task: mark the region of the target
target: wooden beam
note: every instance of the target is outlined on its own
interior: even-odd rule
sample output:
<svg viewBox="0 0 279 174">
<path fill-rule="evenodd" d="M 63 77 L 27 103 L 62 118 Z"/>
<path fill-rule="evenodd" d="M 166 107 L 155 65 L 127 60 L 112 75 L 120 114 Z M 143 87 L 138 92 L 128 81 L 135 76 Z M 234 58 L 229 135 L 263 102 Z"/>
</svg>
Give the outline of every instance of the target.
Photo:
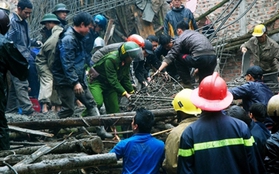
<svg viewBox="0 0 279 174">
<path fill-rule="evenodd" d="M 47 133 L 39 131 L 29 129 L 17 127 L 15 126 L 9 125 L 9 129 L 12 130 L 20 132 L 22 132 L 30 134 L 39 135 L 48 137 L 52 137 L 55 135 L 53 134 Z"/>
</svg>

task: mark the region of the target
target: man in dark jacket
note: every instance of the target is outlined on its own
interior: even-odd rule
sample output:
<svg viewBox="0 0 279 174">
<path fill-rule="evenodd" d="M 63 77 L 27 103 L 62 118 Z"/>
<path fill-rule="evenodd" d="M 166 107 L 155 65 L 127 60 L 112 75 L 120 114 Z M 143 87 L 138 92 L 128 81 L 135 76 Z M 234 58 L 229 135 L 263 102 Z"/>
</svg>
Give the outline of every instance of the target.
<svg viewBox="0 0 279 174">
<path fill-rule="evenodd" d="M 12 42 L 6 39 L 3 35 L 8 31 L 10 22 L 9 17 L 4 10 L 0 10 L 0 66 L 0 120 L 0 150 L 6 150 L 10 148 L 9 139 L 8 128 L 7 121 L 5 117 L 5 110 L 7 101 L 6 100 L 6 89 L 7 83 L 6 75 L 7 71 L 10 71 L 12 75 L 20 80 L 26 80 L 28 75 L 28 63 L 27 61 L 13 44 Z"/>
<path fill-rule="evenodd" d="M 178 36 L 177 35 L 176 29 L 177 24 L 181 21 L 185 21 L 188 25 L 189 23 L 189 29 L 194 30 L 198 29 L 194 16 L 190 9 L 186 8 L 185 7 L 182 3 L 181 0 L 173 0 L 172 3 L 172 9 L 166 15 L 164 22 L 164 33 L 165 35 L 169 35 L 172 37 Z"/>
<path fill-rule="evenodd" d="M 61 118 L 69 117 L 73 115 L 75 106 L 75 97 L 83 103 L 87 109 L 89 116 L 99 115 L 99 113 L 96 104 L 88 88 L 87 83 L 85 71 L 85 62 L 90 67 L 90 59 L 91 58 L 87 59 L 83 43 L 83 40 L 89 31 L 89 26 L 92 20 L 90 14 L 82 12 L 74 16 L 73 21 L 73 27 L 69 27 L 65 33 L 60 37 L 62 37 L 59 41 L 58 46 L 56 50 L 56 54 L 53 64 L 52 70 L 53 74 L 54 84 L 60 97 L 62 104 L 62 109 L 58 112 L 58 116 Z"/>
<path fill-rule="evenodd" d="M 140 84 L 146 86 L 147 86 L 151 79 L 149 75 L 149 69 L 146 69 L 146 65 L 148 62 L 149 66 L 150 67 L 154 66 L 152 67 L 158 68 L 160 61 L 155 57 L 154 52 L 152 49 L 152 44 L 150 41 L 146 40 L 145 41 L 145 45 L 143 49 L 144 60 L 136 61 L 133 62 L 133 68 L 135 72 L 135 76 Z"/>
<path fill-rule="evenodd" d="M 272 91 L 262 82 L 263 71 L 262 70 L 259 66 L 251 66 L 247 71 L 245 76 L 247 83 L 244 84 L 240 86 L 229 89 L 229 90 L 232 94 L 235 100 L 236 99 L 242 99 L 243 108 L 244 108 L 246 112 L 249 112 L 249 109 L 253 103 L 263 103 L 266 107 L 269 100 L 273 95 Z"/>
<path fill-rule="evenodd" d="M 184 85 L 191 87 L 191 76 L 190 74 L 191 68 L 197 68 L 199 76 L 199 83 L 205 77 L 213 73 L 217 62 L 215 51 L 213 47 L 207 38 L 202 34 L 198 32 L 190 30 L 185 30 L 175 41 L 173 46 L 165 57 L 159 69 L 155 74 L 159 73 L 170 64 L 174 62 Z"/>
<path fill-rule="evenodd" d="M 266 173 L 261 159 L 257 153 L 256 145 L 248 127 L 245 123 L 237 119 L 230 117 L 221 111 L 226 108 L 231 104 L 233 97 L 231 93 L 227 89 L 226 83 L 217 72 L 212 73 L 214 74 L 203 79 L 198 88 L 194 89 L 191 95 L 191 100 L 194 105 L 202 110 L 202 112 L 199 119 L 187 127 L 181 135 L 180 145 L 178 153 L 178 164 L 177 173 L 182 174 L 188 173 L 203 174 L 229 173 L 234 174 L 244 173 L 247 174 L 259 174 Z"/>
<path fill-rule="evenodd" d="M 11 19 L 10 29 L 6 34 L 6 38 L 14 42 L 15 45 L 21 53 L 28 61 L 30 66 L 29 70 L 30 72 L 28 76 L 28 80 L 21 81 L 16 77 L 9 73 L 10 78 L 11 80 L 11 84 L 8 95 L 8 99 L 6 111 L 8 113 L 13 113 L 18 112 L 18 108 L 22 108 L 22 114 L 29 115 L 33 114 L 34 112 L 33 106 L 30 100 L 28 92 L 29 84 L 31 87 L 31 93 L 37 90 L 37 96 L 39 89 L 39 83 L 35 65 L 34 58 L 31 54 L 30 45 L 31 47 L 31 40 L 29 36 L 29 31 L 28 24 L 26 20 L 32 12 L 33 4 L 28 0 L 19 0 L 17 7 L 17 13 L 13 13 Z M 38 83 L 33 85 L 32 83 L 33 81 Z"/>
<path fill-rule="evenodd" d="M 264 158 L 264 148 L 267 140 L 270 136 L 270 132 L 269 134 L 266 134 L 263 130 L 255 121 L 248 117 L 247 113 L 242 107 L 235 105 L 228 109 L 228 115 L 241 120 L 246 123 L 251 132 L 251 134 L 254 138 L 256 145 L 257 148 L 259 153 L 262 158 L 262 161 Z"/>
</svg>

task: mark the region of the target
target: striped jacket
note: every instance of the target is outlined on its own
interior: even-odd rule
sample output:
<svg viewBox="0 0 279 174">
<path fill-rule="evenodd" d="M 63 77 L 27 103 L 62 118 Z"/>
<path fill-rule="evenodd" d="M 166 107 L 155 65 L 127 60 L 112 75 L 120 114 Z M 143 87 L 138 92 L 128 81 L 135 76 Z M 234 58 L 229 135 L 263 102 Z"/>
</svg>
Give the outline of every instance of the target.
<svg viewBox="0 0 279 174">
<path fill-rule="evenodd" d="M 245 123 L 229 116 L 225 115 L 221 112 L 203 112 L 200 119 L 187 127 L 184 131 L 181 137 L 178 155 L 178 168 L 177 173 L 184 174 L 192 173 L 201 174 L 215 174 L 219 173 L 234 174 L 261 174 L 265 173 L 265 170 L 255 144 L 254 139 Z"/>
</svg>

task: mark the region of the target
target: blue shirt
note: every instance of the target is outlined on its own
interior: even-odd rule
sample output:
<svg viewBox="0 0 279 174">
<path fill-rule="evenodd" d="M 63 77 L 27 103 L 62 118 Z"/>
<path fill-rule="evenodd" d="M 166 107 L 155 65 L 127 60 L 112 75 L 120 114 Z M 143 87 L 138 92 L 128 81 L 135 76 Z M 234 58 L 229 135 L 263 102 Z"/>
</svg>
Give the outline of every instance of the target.
<svg viewBox="0 0 279 174">
<path fill-rule="evenodd" d="M 109 153 L 115 153 L 118 159 L 123 157 L 123 169 L 122 174 L 159 174 L 159 170 L 161 166 L 164 159 L 164 143 L 160 140 L 157 139 L 146 133 L 138 133 L 127 139 L 120 141 Z"/>
</svg>

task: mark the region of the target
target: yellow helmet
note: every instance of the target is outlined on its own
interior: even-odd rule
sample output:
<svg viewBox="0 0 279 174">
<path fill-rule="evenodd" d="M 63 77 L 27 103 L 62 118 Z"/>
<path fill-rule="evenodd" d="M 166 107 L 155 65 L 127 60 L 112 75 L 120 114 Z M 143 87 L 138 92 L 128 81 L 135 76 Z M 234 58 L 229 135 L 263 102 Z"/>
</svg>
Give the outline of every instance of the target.
<svg viewBox="0 0 279 174">
<path fill-rule="evenodd" d="M 201 113 L 201 109 L 194 106 L 190 99 L 191 94 L 193 90 L 189 89 L 184 89 L 177 94 L 172 102 L 173 107 L 175 111 L 179 111 L 183 112 L 187 114 L 196 115 Z"/>
<path fill-rule="evenodd" d="M 267 114 L 270 116 L 279 116 L 279 95 L 273 95 L 275 96 L 271 97 L 268 103 L 267 108 Z"/>
<path fill-rule="evenodd" d="M 253 36 L 258 37 L 262 36 L 266 31 L 266 27 L 262 24 L 258 24 L 260 25 L 256 25 L 254 28 L 254 30 L 252 34 Z"/>
</svg>

